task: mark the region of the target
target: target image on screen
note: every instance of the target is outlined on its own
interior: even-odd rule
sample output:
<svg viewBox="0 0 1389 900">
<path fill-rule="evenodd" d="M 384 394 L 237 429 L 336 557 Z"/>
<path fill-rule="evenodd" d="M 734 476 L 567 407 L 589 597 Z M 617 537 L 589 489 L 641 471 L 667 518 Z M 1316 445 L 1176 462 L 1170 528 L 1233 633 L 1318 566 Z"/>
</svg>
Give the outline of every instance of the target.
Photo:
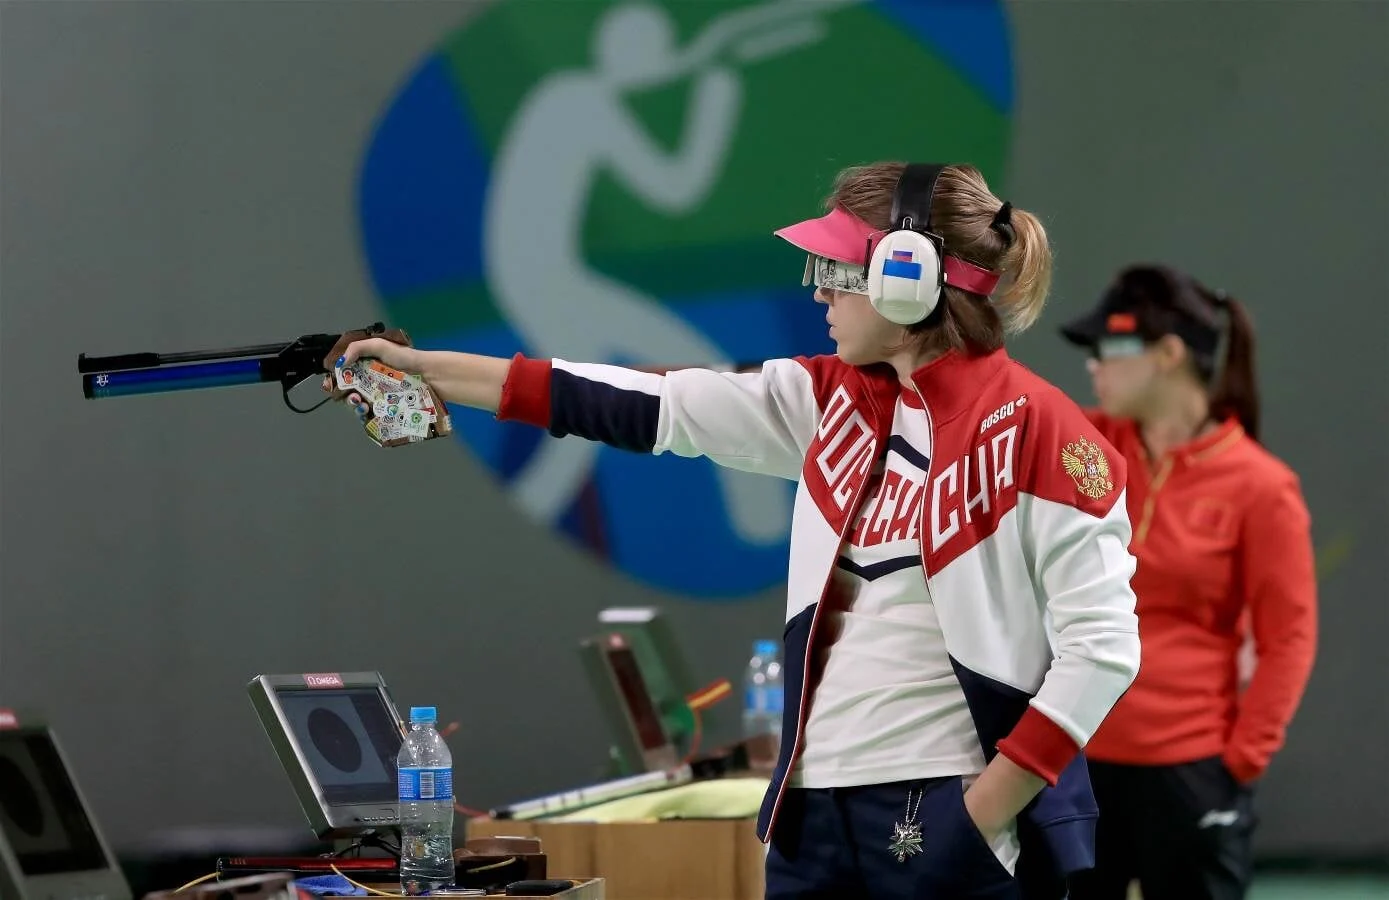
<svg viewBox="0 0 1389 900">
<path fill-rule="evenodd" d="M 643 750 L 657 750 L 668 744 L 668 739 L 644 681 L 633 652 L 625 644 L 621 646 L 609 646 L 607 653 L 610 667 L 625 701 L 627 710 L 636 729 Z"/>
<path fill-rule="evenodd" d="M 350 689 L 278 691 L 278 700 L 291 732 L 328 803 L 337 805 L 396 801 L 398 791 L 396 761 L 402 737 L 375 689 Z"/>
<path fill-rule="evenodd" d="M 0 732 L 0 830 L 26 876 L 46 875 L 106 869 L 108 865 L 99 842 L 53 743 L 42 733 Z"/>
</svg>

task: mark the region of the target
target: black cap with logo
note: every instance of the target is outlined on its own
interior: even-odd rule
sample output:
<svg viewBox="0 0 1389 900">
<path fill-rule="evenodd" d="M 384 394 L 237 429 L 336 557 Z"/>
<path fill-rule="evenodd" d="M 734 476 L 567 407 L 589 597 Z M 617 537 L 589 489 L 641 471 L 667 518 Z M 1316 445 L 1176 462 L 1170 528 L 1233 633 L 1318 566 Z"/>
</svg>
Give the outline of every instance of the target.
<svg viewBox="0 0 1389 900">
<path fill-rule="evenodd" d="M 1140 264 L 1123 270 L 1091 311 L 1063 325 L 1059 331 L 1072 344 L 1092 348 L 1104 338 L 1135 337 L 1151 343 L 1168 334 L 1176 334 L 1200 357 L 1209 359 L 1217 352 L 1223 330 L 1223 317 L 1220 310 L 1224 302 L 1223 294 L 1206 289 L 1189 276 L 1165 266 Z"/>
</svg>

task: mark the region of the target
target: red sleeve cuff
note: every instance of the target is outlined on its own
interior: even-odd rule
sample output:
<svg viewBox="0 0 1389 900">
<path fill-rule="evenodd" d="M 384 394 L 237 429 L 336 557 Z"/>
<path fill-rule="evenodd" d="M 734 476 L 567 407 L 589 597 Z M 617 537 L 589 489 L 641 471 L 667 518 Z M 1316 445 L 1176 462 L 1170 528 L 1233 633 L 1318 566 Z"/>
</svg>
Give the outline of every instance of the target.
<svg viewBox="0 0 1389 900">
<path fill-rule="evenodd" d="M 998 750 L 1012 762 L 1042 778 L 1050 785 L 1055 786 L 1061 773 L 1080 751 L 1080 746 L 1059 726 L 1030 705 L 1011 733 L 998 744 Z"/>
<path fill-rule="evenodd" d="M 517 353 L 512 359 L 506 380 L 503 385 L 497 415 L 498 420 L 515 420 L 547 429 L 551 420 L 550 388 L 552 364 L 549 360 L 534 360 Z"/>
<path fill-rule="evenodd" d="M 1222 755 L 1222 762 L 1231 775 L 1241 784 L 1249 784 L 1262 775 L 1264 767 L 1258 764 L 1242 758 L 1228 748 Z"/>
</svg>

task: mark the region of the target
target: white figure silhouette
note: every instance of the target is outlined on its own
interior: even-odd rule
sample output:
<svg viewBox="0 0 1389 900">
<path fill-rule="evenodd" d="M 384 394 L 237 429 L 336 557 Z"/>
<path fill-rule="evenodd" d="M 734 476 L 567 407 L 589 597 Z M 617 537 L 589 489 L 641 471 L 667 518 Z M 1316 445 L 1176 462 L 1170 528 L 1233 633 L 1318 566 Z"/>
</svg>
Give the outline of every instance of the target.
<svg viewBox="0 0 1389 900">
<path fill-rule="evenodd" d="M 720 349 L 695 328 L 643 293 L 592 270 L 583 260 L 582 233 L 592 186 L 600 171 L 608 171 L 631 192 L 662 212 L 673 214 L 693 209 L 706 197 L 722 167 L 741 106 L 740 84 L 732 71 L 711 61 L 714 55 L 734 41 L 730 54 L 742 62 L 765 58 L 821 38 L 824 31 L 803 20 L 806 13 L 854 0 L 784 0 L 743 9 L 714 21 L 683 55 L 676 55 L 673 26 L 665 10 L 646 2 L 611 8 L 598 23 L 594 43 L 595 69 L 560 71 L 539 82 L 521 102 L 495 157 L 485 209 L 484 258 L 489 289 L 507 318 L 534 353 L 588 362 L 622 360 L 630 364 L 727 366 Z M 543 442 L 511 488 L 520 506 L 531 516 L 550 524 L 569 506 L 591 471 L 599 446 L 591 441 L 573 439 Z M 742 539 L 764 544 L 784 539 L 789 529 L 791 494 L 784 481 L 718 467 L 719 483 L 730 522 Z M 624 108 L 621 93 L 687 76 L 695 78 L 681 149 L 667 157 Z M 769 23 L 777 30 L 746 37 L 745 31 Z M 802 19 L 783 27 L 775 22 L 790 14 Z"/>
</svg>

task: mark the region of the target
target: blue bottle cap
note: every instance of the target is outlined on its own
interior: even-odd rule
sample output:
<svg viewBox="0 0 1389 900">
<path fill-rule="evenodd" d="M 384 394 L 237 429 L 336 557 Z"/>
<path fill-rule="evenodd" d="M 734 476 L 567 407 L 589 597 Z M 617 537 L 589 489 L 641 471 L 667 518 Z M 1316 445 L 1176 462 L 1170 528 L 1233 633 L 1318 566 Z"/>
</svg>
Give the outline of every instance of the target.
<svg viewBox="0 0 1389 900">
<path fill-rule="evenodd" d="M 410 720 L 411 724 L 437 723 L 437 714 L 436 707 L 430 706 L 422 706 L 420 707 L 411 707 L 410 712 Z"/>
<path fill-rule="evenodd" d="M 759 656 L 768 656 L 775 655 L 778 651 L 778 645 L 776 641 L 763 639 L 754 642 L 754 653 Z"/>
</svg>

